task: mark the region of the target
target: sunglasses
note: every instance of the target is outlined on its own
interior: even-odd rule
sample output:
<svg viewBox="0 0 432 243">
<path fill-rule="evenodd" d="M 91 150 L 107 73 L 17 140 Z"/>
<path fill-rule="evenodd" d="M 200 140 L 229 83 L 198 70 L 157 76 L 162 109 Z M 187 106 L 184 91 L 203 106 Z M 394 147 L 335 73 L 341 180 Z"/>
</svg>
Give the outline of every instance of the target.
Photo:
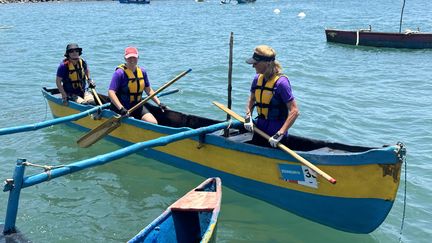
<svg viewBox="0 0 432 243">
<path fill-rule="evenodd" d="M 77 52 L 79 52 L 79 49 L 72 49 L 68 51 L 68 53 Z"/>
</svg>

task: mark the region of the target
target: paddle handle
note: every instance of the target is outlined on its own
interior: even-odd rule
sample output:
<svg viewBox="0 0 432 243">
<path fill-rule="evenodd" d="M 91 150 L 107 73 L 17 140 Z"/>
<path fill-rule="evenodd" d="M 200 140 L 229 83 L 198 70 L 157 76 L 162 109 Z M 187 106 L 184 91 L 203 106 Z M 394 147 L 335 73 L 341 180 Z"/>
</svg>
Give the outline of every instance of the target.
<svg viewBox="0 0 432 243">
<path fill-rule="evenodd" d="M 90 89 L 97 101 L 99 106 L 103 105 L 102 104 L 102 103 L 95 89 L 96 88 L 90 88 Z M 86 73 L 86 78 L 89 85 L 90 87 L 90 80 L 88 76 L 87 75 Z"/>
<path fill-rule="evenodd" d="M 290 149 L 281 143 L 278 143 L 278 147 L 291 155 L 303 164 L 310 168 L 330 182 L 330 183 L 335 184 L 336 180 L 332 177 L 311 163 L 299 155 L 294 151 Z M 214 106 L 215 105 L 219 108 L 226 112 L 239 121 L 243 123 L 246 122 L 244 118 L 233 111 L 227 108 L 223 105 L 217 102 L 213 101 Z M 254 127 L 254 131 L 265 138 L 267 140 L 271 139 L 269 138 L 271 137 L 264 132 L 256 127 Z"/>
<path fill-rule="evenodd" d="M 188 73 L 192 71 L 192 69 L 189 69 L 181 73 L 177 76 L 168 82 L 166 83 L 158 89 L 151 95 L 148 96 L 130 109 L 128 111 L 129 114 L 133 112 L 137 109 L 143 105 L 149 100 L 151 99 L 159 93 L 181 78 L 187 74 Z"/>
<path fill-rule="evenodd" d="M 102 104 L 101 100 L 100 100 L 99 96 L 94 88 L 89 89 L 91 90 L 93 94 L 96 99 L 99 106 L 103 105 Z"/>
</svg>

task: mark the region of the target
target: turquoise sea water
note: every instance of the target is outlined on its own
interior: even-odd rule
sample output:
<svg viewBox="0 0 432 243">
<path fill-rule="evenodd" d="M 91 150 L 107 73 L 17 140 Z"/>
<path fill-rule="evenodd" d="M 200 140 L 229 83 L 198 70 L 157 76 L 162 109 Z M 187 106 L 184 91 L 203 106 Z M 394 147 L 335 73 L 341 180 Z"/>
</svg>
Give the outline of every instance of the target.
<svg viewBox="0 0 432 243">
<path fill-rule="evenodd" d="M 224 120 L 225 115 L 212 105 L 211 101 L 226 102 L 229 43 L 229 34 L 234 31 L 233 110 L 243 112 L 254 70 L 244 62 L 257 44 L 268 44 L 275 48 L 286 73 L 290 78 L 301 114 L 290 132 L 294 134 L 358 145 L 375 146 L 403 141 L 408 148 L 406 181 L 403 174 L 396 202 L 385 222 L 372 234 L 360 235 L 341 232 L 306 220 L 257 200 L 224 188 L 217 242 L 398 242 L 401 224 L 404 219 L 402 242 L 429 242 L 432 237 L 432 196 L 431 149 L 432 131 L 432 50 L 401 50 L 346 46 L 326 43 L 324 27 L 352 29 L 367 28 L 369 24 L 377 31 L 398 31 L 402 1 L 386 0 L 379 1 L 333 0 L 290 1 L 258 0 L 255 4 L 237 5 L 221 5 L 216 0 L 197 3 L 192 0 L 155 0 L 149 5 L 124 5 L 114 1 L 94 2 L 71 2 L 0 5 L 0 128 L 28 124 L 51 119 L 51 113 L 40 93 L 42 87 L 55 85 L 55 73 L 67 43 L 76 42 L 84 49 L 83 56 L 88 62 L 99 92 L 106 93 L 113 69 L 122 62 L 123 49 L 129 45 L 136 45 L 141 53 L 140 64 L 147 68 L 153 86 L 158 87 L 189 67 L 194 71 L 173 85 L 183 91 L 162 100 L 173 109 Z M 201 177 L 156 161 L 133 155 L 106 165 L 63 177 L 22 190 L 17 222 L 17 227 L 35 242 L 123 242 L 132 237 L 174 201 L 202 181 Z M 82 133 L 66 126 L 61 125 L 33 132 L 1 136 L 0 179 L 12 178 L 16 158 L 26 158 L 31 162 L 41 164 L 66 164 L 118 149 L 117 145 L 104 141 L 88 149 L 77 148 L 75 141 Z M 403 29 L 410 28 L 432 33 L 432 2 L 428 0 L 407 0 Z M 0 222 L 4 221 L 8 193 L 0 193 Z M 405 184 L 407 192 L 405 220 L 403 216 Z M 29 168 L 26 173 L 35 173 L 41 170 Z"/>
</svg>

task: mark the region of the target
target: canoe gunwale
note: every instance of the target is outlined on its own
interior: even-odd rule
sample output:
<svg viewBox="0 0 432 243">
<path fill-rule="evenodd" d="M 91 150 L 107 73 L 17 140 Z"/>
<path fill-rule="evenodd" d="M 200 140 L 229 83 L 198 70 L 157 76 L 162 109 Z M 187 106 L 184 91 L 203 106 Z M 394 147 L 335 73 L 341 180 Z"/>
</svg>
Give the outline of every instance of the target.
<svg viewBox="0 0 432 243">
<path fill-rule="evenodd" d="M 329 147 L 343 147 L 353 148 L 356 150 L 365 150 L 362 152 L 328 152 L 321 150 L 302 151 L 296 150 L 298 154 L 308 160 L 312 161 L 318 165 L 347 165 L 344 161 L 348 158 L 351 160 L 350 165 L 357 165 L 373 163 L 393 164 L 397 153 L 388 158 L 388 151 L 397 151 L 397 146 L 391 145 L 392 146 L 385 145 L 382 147 L 370 147 L 354 146 L 314 139 L 313 142 L 320 143 Z M 222 147 L 227 149 L 234 150 L 271 158 L 285 160 L 288 156 L 292 162 L 296 160 L 293 157 L 280 150 L 268 147 L 263 147 L 248 143 L 234 141 L 217 134 L 218 132 L 206 134 L 202 138 L 198 137 L 188 138 L 199 143 L 207 143 Z M 168 135 L 193 130 L 193 128 L 187 127 L 172 127 L 161 125 L 150 124 L 133 118 L 122 119 L 122 123 L 126 124 L 146 130 L 150 130 L 159 133 Z M 45 91 L 44 96 L 48 99 L 62 106 L 61 98 L 49 95 L 50 91 L 56 93 L 56 89 L 48 89 L 44 88 Z M 83 105 L 73 102 L 69 102 L 69 107 L 80 111 L 81 112 L 94 106 Z M 102 117 L 111 117 L 117 114 L 109 109 L 104 109 L 101 114 Z M 233 122 L 231 128 L 235 129 L 242 130 L 243 126 L 238 122 Z M 206 123 L 215 124 L 221 122 L 216 120 L 206 119 Z M 150 110 L 158 111 L 158 108 L 150 104 L 146 104 Z M 106 96 L 101 95 L 102 99 L 107 100 Z M 184 115 L 180 112 L 171 111 L 177 114 Z M 304 138 L 292 135 L 298 139 L 304 139 Z M 363 159 L 365 156 L 367 159 Z"/>
</svg>

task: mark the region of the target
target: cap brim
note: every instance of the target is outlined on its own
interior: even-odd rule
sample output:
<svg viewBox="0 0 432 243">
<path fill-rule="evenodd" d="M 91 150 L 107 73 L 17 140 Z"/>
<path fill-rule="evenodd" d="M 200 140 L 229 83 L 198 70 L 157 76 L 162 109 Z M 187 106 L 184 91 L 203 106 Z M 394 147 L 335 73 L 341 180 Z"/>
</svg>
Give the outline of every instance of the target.
<svg viewBox="0 0 432 243">
<path fill-rule="evenodd" d="M 250 58 L 246 60 L 246 63 L 250 64 L 254 64 L 258 62 L 253 58 Z"/>
<path fill-rule="evenodd" d="M 126 59 L 132 57 L 138 58 L 138 55 L 136 54 L 127 54 L 129 55 L 125 55 L 125 57 Z"/>
</svg>

